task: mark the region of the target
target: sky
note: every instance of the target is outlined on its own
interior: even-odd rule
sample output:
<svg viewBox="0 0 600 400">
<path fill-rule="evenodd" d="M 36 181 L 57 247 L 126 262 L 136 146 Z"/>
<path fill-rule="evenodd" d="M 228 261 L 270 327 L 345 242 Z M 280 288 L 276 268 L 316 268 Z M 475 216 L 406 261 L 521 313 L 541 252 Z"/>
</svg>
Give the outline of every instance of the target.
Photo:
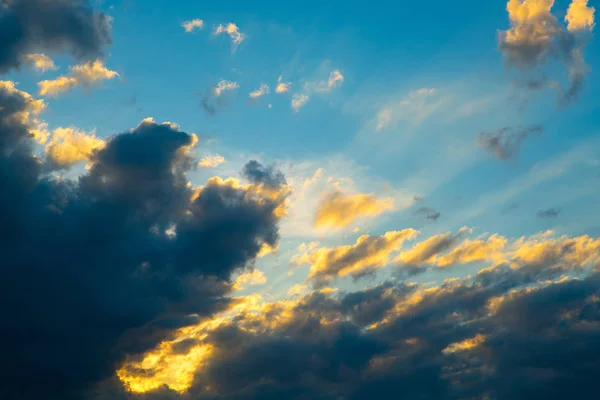
<svg viewBox="0 0 600 400">
<path fill-rule="evenodd" d="M 1 340 L 5 362 L 0 369 L 0 398 L 13 400 L 424 399 L 597 399 L 594 380 L 600 370 L 600 196 L 600 114 L 596 100 L 600 95 L 600 45 L 595 38 L 595 2 L 591 0 L 531 0 L 384 2 L 169 2 L 161 0 L 0 0 L 0 246 Z"/>
</svg>

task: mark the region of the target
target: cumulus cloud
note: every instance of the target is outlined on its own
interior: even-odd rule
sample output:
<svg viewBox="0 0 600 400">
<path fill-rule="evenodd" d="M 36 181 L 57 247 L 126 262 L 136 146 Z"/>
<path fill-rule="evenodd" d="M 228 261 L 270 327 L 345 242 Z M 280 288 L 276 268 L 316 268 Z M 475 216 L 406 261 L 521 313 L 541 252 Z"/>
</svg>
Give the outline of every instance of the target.
<svg viewBox="0 0 600 400">
<path fill-rule="evenodd" d="M 261 84 L 259 88 L 256 90 L 249 93 L 249 97 L 252 99 L 256 99 L 269 93 L 270 87 L 266 84 Z"/>
<path fill-rule="evenodd" d="M 191 20 L 185 21 L 181 23 L 181 27 L 188 33 L 192 33 L 193 31 L 202 29 L 204 25 L 204 22 L 200 19 L 193 19 Z"/>
<path fill-rule="evenodd" d="M 234 53 L 237 48 L 245 38 L 245 35 L 239 30 L 238 26 L 234 23 L 229 23 L 225 24 L 221 24 L 216 27 L 213 33 L 213 35 L 227 34 L 230 38 L 232 42 L 232 50 Z"/>
<path fill-rule="evenodd" d="M 523 142 L 531 135 L 540 135 L 543 131 L 543 127 L 538 125 L 527 127 L 522 127 L 515 130 L 511 127 L 505 127 L 493 132 L 483 132 L 478 135 L 477 140 L 477 145 L 485 150 L 492 155 L 501 160 L 504 161 L 517 157 Z"/>
<path fill-rule="evenodd" d="M 213 90 L 214 95 L 218 97 L 222 95 L 223 93 L 227 91 L 231 91 L 239 88 L 239 84 L 235 82 L 226 80 L 220 80 L 217 85 Z"/>
<path fill-rule="evenodd" d="M 28 55 L 37 53 L 41 48 L 49 52 L 67 52 L 81 60 L 91 61 L 103 56 L 105 45 L 110 44 L 110 18 L 101 12 L 95 12 L 87 0 L 20 0 L 2 2 L 2 11 L 0 18 L 0 73 L 5 73 L 26 63 L 30 63 Z"/>
<path fill-rule="evenodd" d="M 314 224 L 318 228 L 343 228 L 350 225 L 360 218 L 372 218 L 394 209 L 394 200 L 391 198 L 384 198 L 378 199 L 372 194 L 366 194 L 362 193 L 350 194 L 344 193 L 340 191 L 335 191 L 324 195 L 317 206 Z"/>
<path fill-rule="evenodd" d="M 277 81 L 276 92 L 277 93 L 279 94 L 289 92 L 291 87 L 291 82 L 284 82 L 282 76 L 280 76 Z"/>
<path fill-rule="evenodd" d="M 385 267 L 390 261 L 391 254 L 399 251 L 405 241 L 415 237 L 417 232 L 411 229 L 399 231 L 393 231 L 377 236 L 364 235 L 358 238 L 355 244 L 332 248 L 300 247 L 300 253 L 292 258 L 292 263 L 299 265 L 310 264 L 309 280 L 313 281 L 318 286 L 323 286 L 334 278 L 348 275 L 359 277 L 379 268 Z"/>
<path fill-rule="evenodd" d="M 225 163 L 225 159 L 222 155 L 217 154 L 213 156 L 206 156 L 201 159 L 198 163 L 199 168 L 200 167 L 207 168 L 215 168 L 224 163 Z"/>
<path fill-rule="evenodd" d="M 248 286 L 253 285 L 258 285 L 265 284 L 267 281 L 265 274 L 261 271 L 257 269 L 253 269 L 252 271 L 243 273 L 238 276 L 235 280 L 233 286 L 233 290 L 241 290 Z"/>
<path fill-rule="evenodd" d="M 107 69 L 99 59 L 94 61 L 72 67 L 68 76 L 61 76 L 52 80 L 45 80 L 38 83 L 40 96 L 56 96 L 61 93 L 69 91 L 76 87 L 90 87 L 95 84 L 104 80 L 109 80 L 119 76 L 117 72 Z"/>
<path fill-rule="evenodd" d="M 499 32 L 499 45 L 508 66 L 514 66 L 525 72 L 529 71 L 538 76 L 532 81 L 544 82 L 546 77 L 541 70 L 551 58 L 556 59 L 564 65 L 569 71 L 569 85 L 566 89 L 556 82 L 550 82 L 549 86 L 558 88 L 560 93 L 559 104 L 564 105 L 576 99 L 584 84 L 584 76 L 588 69 L 583 58 L 583 50 L 587 41 L 587 34 L 594 29 L 594 7 L 588 7 L 587 0 L 573 0 L 569 7 L 565 20 L 568 24 L 565 28 L 551 11 L 555 0 L 508 0 L 507 9 L 511 26 L 508 30 Z M 526 82 L 533 80 L 530 75 Z"/>
<path fill-rule="evenodd" d="M 25 56 L 26 62 L 32 66 L 36 71 L 41 73 L 46 72 L 50 70 L 56 70 L 57 68 L 53 60 L 49 57 L 43 54 L 29 54 Z"/>
<path fill-rule="evenodd" d="M 182 131 L 173 123 L 158 124 L 148 118 L 131 130 L 117 134 L 103 143 L 75 129 L 56 130 L 48 140 L 48 157 L 66 166 L 74 160 L 85 159 L 91 166 L 76 182 L 45 175 L 44 160 L 34 156 L 31 147 L 38 114 L 44 104 L 5 82 L 0 87 L 0 186 L 2 193 L 1 230 L 4 234 L 0 246 L 2 255 L 0 289 L 5 300 L 0 307 L 4 317 L 0 323 L 0 340 L 11 345 L 3 354 L 4 364 L 20 368 L 3 368 L 0 380 L 2 396 L 8 399 L 62 399 L 81 398 L 83 391 L 111 377 L 127 355 L 143 353 L 171 335 L 173 331 L 198 322 L 202 318 L 229 307 L 232 301 L 225 296 L 233 289 L 232 275 L 252 263 L 264 246 L 276 248 L 278 240 L 277 224 L 286 195 L 279 188 L 265 188 L 263 183 L 239 185 L 232 181 L 211 179 L 203 187 L 193 189 L 188 183 L 187 173 L 194 166 L 188 151 L 199 141 L 196 136 Z"/>
<path fill-rule="evenodd" d="M 85 132 L 72 127 L 66 128 L 58 128 L 54 130 L 51 138 L 46 144 L 45 149 L 49 163 L 52 168 L 67 168 L 79 162 L 88 162 L 92 159 L 94 151 L 102 149 L 105 145 L 105 141 L 96 137 L 94 133 L 89 134 Z"/>
<path fill-rule="evenodd" d="M 309 101 L 309 96 L 305 94 L 294 94 L 291 101 L 291 105 L 293 109 L 297 112 Z"/>
</svg>

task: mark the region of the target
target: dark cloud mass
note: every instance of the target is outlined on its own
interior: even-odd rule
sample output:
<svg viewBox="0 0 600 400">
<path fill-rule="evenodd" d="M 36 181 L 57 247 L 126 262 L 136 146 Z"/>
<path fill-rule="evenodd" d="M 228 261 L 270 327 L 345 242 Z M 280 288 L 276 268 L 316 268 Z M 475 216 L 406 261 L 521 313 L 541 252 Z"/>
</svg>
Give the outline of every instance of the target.
<svg viewBox="0 0 600 400">
<path fill-rule="evenodd" d="M 113 375 L 125 356 L 145 352 L 170 335 L 175 329 L 192 324 L 227 307 L 230 301 L 224 296 L 231 291 L 230 274 L 253 261 L 263 244 L 275 246 L 278 239 L 276 210 L 281 201 L 248 194 L 242 189 L 211 181 L 199 191 L 189 187 L 186 175 L 193 164 L 188 154 L 197 138 L 171 125 L 144 120 L 138 127 L 110 138 L 105 147 L 93 154 L 89 171 L 77 181 L 61 180 L 46 174 L 42 159 L 33 156 L 29 122 L 23 117 L 33 106 L 29 96 L 5 84 L 0 87 L 0 280 L 1 306 L 0 335 L 2 362 L 0 369 L 0 398 L 10 400 L 59 400 L 82 399 L 84 392 Z M 0 71 L 18 66 L 22 55 L 31 50 L 66 50 L 78 57 L 99 55 L 108 39 L 105 15 L 93 13 L 86 2 L 71 0 L 27 1 L 3 2 L 0 26 Z"/>
<path fill-rule="evenodd" d="M 442 214 L 434 209 L 427 207 L 422 207 L 420 208 L 414 212 L 414 215 L 419 216 L 428 220 L 435 221 L 437 221 L 441 215 Z"/>
<path fill-rule="evenodd" d="M 272 165 L 266 167 L 254 160 L 248 162 L 244 167 L 242 171 L 242 176 L 247 179 L 252 183 L 257 184 L 264 184 L 270 187 L 278 187 L 287 184 L 284 175 Z"/>
<path fill-rule="evenodd" d="M 495 132 L 483 132 L 478 135 L 477 140 L 477 145 L 482 148 L 495 157 L 504 161 L 517 157 L 522 144 L 527 138 L 533 134 L 540 135 L 543 131 L 543 127 L 539 125 L 535 125 L 529 127 L 514 129 L 510 127 L 505 127 Z"/>
<path fill-rule="evenodd" d="M 66 51 L 79 59 L 93 59 L 103 56 L 103 46 L 110 43 L 110 19 L 102 13 L 94 12 L 87 0 L 1 0 L 0 5 L 0 73 L 4 73 L 13 68 L 17 68 L 24 62 L 24 58 L 28 53 L 43 52 L 57 53 Z"/>
</svg>

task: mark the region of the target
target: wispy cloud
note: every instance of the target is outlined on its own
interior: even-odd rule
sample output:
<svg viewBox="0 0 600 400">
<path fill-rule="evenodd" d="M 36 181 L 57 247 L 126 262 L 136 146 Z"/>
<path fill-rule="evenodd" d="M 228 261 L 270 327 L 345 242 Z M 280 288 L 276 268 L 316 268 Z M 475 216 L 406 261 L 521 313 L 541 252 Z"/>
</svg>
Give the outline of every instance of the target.
<svg viewBox="0 0 600 400">
<path fill-rule="evenodd" d="M 214 95 L 218 97 L 222 95 L 223 93 L 227 91 L 231 91 L 239 88 L 239 84 L 235 82 L 226 80 L 221 80 L 213 90 Z"/>
<path fill-rule="evenodd" d="M 199 30 L 203 28 L 204 24 L 204 22 L 200 19 L 192 19 L 194 20 L 190 20 L 182 22 L 180 26 L 184 28 L 185 32 L 190 33 L 194 31 L 195 30 Z"/>
<path fill-rule="evenodd" d="M 241 32 L 238 27 L 235 23 L 228 23 L 226 24 L 221 24 L 216 27 L 213 33 L 213 35 L 227 34 L 230 38 L 232 42 L 232 50 L 235 51 L 245 38 L 245 35 Z"/>
<path fill-rule="evenodd" d="M 375 118 L 376 130 L 381 131 L 388 128 L 396 126 L 399 122 L 404 121 L 417 125 L 426 119 L 444 105 L 448 100 L 444 97 L 439 95 L 436 89 L 432 88 L 422 88 L 412 92 L 400 101 L 387 105 L 380 109 Z"/>
<path fill-rule="evenodd" d="M 294 94 L 291 101 L 291 105 L 293 109 L 297 112 L 309 101 L 309 96 L 305 94 Z"/>
<path fill-rule="evenodd" d="M 265 95 L 269 93 L 270 89 L 268 85 L 263 83 L 263 84 L 260 85 L 259 89 L 256 90 L 249 93 L 249 97 L 253 99 L 255 99 Z"/>
<path fill-rule="evenodd" d="M 117 72 L 107 69 L 99 59 L 94 61 L 72 67 L 69 75 L 65 76 L 61 76 L 52 80 L 45 80 L 38 83 L 39 89 L 39 94 L 43 96 L 56 96 L 61 93 L 69 91 L 76 87 L 90 87 L 100 81 L 112 79 L 119 76 Z"/>
<path fill-rule="evenodd" d="M 539 125 L 536 125 L 524 128 L 520 128 L 515 131 L 510 127 L 506 127 L 494 132 L 481 132 L 477 138 L 477 145 L 484 149 L 497 158 L 503 161 L 516 157 L 524 140 L 533 134 L 540 135 L 543 131 L 543 127 Z"/>
</svg>

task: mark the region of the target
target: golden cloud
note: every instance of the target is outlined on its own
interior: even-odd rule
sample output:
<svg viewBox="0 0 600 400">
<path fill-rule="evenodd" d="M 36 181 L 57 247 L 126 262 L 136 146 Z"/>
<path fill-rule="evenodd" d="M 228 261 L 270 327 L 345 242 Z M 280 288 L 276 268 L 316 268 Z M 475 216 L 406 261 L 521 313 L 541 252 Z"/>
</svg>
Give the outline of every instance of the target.
<svg viewBox="0 0 600 400">
<path fill-rule="evenodd" d="M 75 87 L 89 87 L 100 81 L 112 79 L 119 76 L 117 72 L 107 69 L 99 59 L 95 61 L 72 67 L 69 76 L 61 76 L 53 80 L 46 80 L 38 82 L 39 90 L 39 94 L 43 96 L 56 96 L 61 93 L 72 90 Z"/>
<path fill-rule="evenodd" d="M 316 215 L 314 223 L 317 228 L 344 228 L 351 224 L 356 220 L 363 217 L 368 217 L 372 218 L 380 215 L 385 212 L 390 211 L 394 209 L 394 200 L 390 198 L 377 199 L 373 194 L 365 194 L 361 193 L 353 194 L 345 194 L 339 190 L 328 194 L 323 197 L 317 207 Z"/>
</svg>

